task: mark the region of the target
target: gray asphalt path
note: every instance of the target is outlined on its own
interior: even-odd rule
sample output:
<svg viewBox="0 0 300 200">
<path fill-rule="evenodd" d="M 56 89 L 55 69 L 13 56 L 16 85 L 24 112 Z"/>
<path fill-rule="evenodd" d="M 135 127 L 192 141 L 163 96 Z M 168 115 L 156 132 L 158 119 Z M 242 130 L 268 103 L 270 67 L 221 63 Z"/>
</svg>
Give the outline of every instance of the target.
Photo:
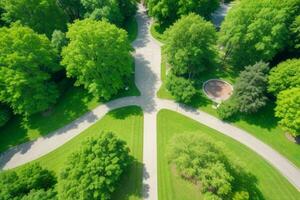
<svg viewBox="0 0 300 200">
<path fill-rule="evenodd" d="M 288 160 L 270 147 L 243 130 L 222 121 L 208 114 L 168 100 L 157 99 L 156 93 L 161 84 L 160 75 L 161 50 L 160 44 L 151 37 L 149 30 L 150 20 L 146 14 L 144 9 L 140 4 L 137 16 L 139 30 L 137 39 L 133 42 L 135 62 L 136 66 L 135 71 L 136 75 L 135 82 L 141 93 L 141 97 L 129 97 L 121 98 L 99 106 L 92 111 L 88 113 L 66 126 L 46 136 L 40 138 L 34 141 L 25 143 L 10 149 L 2 154 L 0 158 L 0 169 L 10 169 L 21 165 L 36 159 L 54 150 L 73 138 L 95 123 L 111 110 L 122 107 L 132 105 L 136 105 L 142 107 L 144 114 L 144 127 L 143 158 L 144 167 L 143 176 L 143 195 L 145 200 L 158 200 L 157 185 L 157 154 L 156 131 L 156 120 L 157 112 L 161 109 L 167 109 L 176 111 L 182 114 L 208 126 L 240 142 L 259 154 L 267 161 L 271 164 L 292 184 L 300 191 L 300 170 Z"/>
</svg>

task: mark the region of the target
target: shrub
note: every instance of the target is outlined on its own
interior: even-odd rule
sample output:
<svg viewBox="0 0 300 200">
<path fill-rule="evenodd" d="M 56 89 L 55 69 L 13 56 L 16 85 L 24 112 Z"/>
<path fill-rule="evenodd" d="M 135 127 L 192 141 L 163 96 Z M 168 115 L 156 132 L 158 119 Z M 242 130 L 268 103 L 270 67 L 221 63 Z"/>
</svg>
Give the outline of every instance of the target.
<svg viewBox="0 0 300 200">
<path fill-rule="evenodd" d="M 98 138 L 90 138 L 84 142 L 80 150 L 72 154 L 68 160 L 66 167 L 62 170 L 58 184 L 58 189 L 59 199 L 66 200 L 80 199 L 83 200 L 90 200 L 97 199 L 106 200 L 110 199 L 112 193 L 115 189 L 121 176 L 129 165 L 131 160 L 129 155 L 129 151 L 124 141 L 120 140 L 112 133 L 108 132 L 109 133 L 104 133 Z"/>
<path fill-rule="evenodd" d="M 237 103 L 233 97 L 230 98 L 230 99 L 221 103 L 217 110 L 218 115 L 221 119 L 225 120 L 229 119 L 235 115 L 238 111 L 238 108 Z"/>
<path fill-rule="evenodd" d="M 186 79 L 182 77 L 178 77 L 170 73 L 167 77 L 166 83 L 166 87 L 171 93 L 175 98 L 178 101 L 186 103 L 189 103 L 194 95 L 196 94 L 196 90 L 193 85 L 193 81 Z"/>
</svg>

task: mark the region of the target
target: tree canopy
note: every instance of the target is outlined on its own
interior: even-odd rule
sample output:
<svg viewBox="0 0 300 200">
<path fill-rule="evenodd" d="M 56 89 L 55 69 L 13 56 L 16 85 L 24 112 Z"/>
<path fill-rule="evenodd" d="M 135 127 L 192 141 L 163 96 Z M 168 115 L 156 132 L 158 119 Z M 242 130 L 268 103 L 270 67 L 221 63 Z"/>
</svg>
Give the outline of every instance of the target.
<svg viewBox="0 0 300 200">
<path fill-rule="evenodd" d="M 15 114 L 32 114 L 46 109 L 55 102 L 58 96 L 58 91 L 55 84 L 51 80 L 51 74 L 60 68 L 57 62 L 57 56 L 56 52 L 52 47 L 50 42 L 46 36 L 37 34 L 32 29 L 15 24 L 8 28 L 4 27 L 0 29 L 0 101 L 11 107 Z"/>
<path fill-rule="evenodd" d="M 52 189 L 56 183 L 56 179 L 52 172 L 42 168 L 37 164 L 33 164 L 25 167 L 18 171 L 19 172 L 12 171 L 0 172 L 0 196 L 1 200 L 22 199 L 28 199 L 28 198 L 28 196 L 33 197 L 34 194 L 37 195 L 37 191 L 41 192 L 48 193 L 47 190 L 50 190 L 53 197 L 55 194 Z M 35 198 L 29 198 L 30 200 Z"/>
<path fill-rule="evenodd" d="M 65 168 L 61 173 L 58 184 L 59 199 L 66 200 L 80 199 L 83 200 L 106 200 L 110 199 L 112 191 L 114 191 L 122 173 L 126 170 L 130 163 L 129 149 L 127 147 L 125 142 L 119 139 L 113 133 L 107 132 L 109 133 L 104 133 L 98 138 L 89 138 L 83 143 L 81 149 L 70 156 Z"/>
<path fill-rule="evenodd" d="M 149 10 L 149 14 L 157 20 L 160 24 L 169 25 L 171 24 L 181 17 L 181 16 L 186 15 L 193 12 L 202 16 L 207 19 L 209 19 L 212 12 L 214 12 L 219 6 L 219 0 L 164 0 L 147 0 L 146 3 Z"/>
<path fill-rule="evenodd" d="M 269 70 L 268 64 L 260 62 L 252 66 L 246 66 L 244 71 L 241 72 L 236 82 L 234 89 L 234 97 L 237 103 L 238 110 L 243 113 L 254 113 L 258 111 L 262 107 L 266 105 L 267 97 L 266 98 L 267 82 L 267 77 Z"/>
<path fill-rule="evenodd" d="M 189 74 L 189 77 L 198 74 L 208 68 L 214 67 L 216 62 L 217 53 L 216 46 L 216 39 L 217 41 L 216 31 L 214 27 L 211 23 L 206 21 L 201 17 L 195 14 L 190 14 L 183 17 L 171 26 L 166 32 L 166 45 L 167 61 L 172 67 L 174 74 L 178 75 L 182 75 Z"/>
<path fill-rule="evenodd" d="M 51 36 L 52 32 L 56 29 L 60 30 L 64 30 L 66 27 L 67 18 L 62 11 L 57 5 L 55 0 L 1 0 L 0 5 L 3 8 L 4 12 L 2 15 L 2 19 L 8 23 L 11 23 L 16 21 L 20 21 L 24 25 L 28 26 L 39 33 L 45 33 L 49 37 Z"/>
<path fill-rule="evenodd" d="M 226 53 L 225 54 L 235 66 L 243 67 L 250 64 L 251 65 L 261 60 L 266 62 L 271 60 L 274 56 L 288 45 L 290 38 L 290 33 L 289 28 L 296 14 L 299 10 L 300 5 L 298 0 L 289 0 L 285 1 L 277 0 L 254 0 L 250 1 L 238 1 L 230 10 L 221 27 L 220 40 L 221 45 L 223 46 Z"/>
<path fill-rule="evenodd" d="M 300 87 L 290 89 L 282 91 L 278 94 L 277 99 L 275 111 L 275 116 L 281 119 L 279 122 L 285 130 L 286 130 L 290 133 L 295 136 L 300 135 Z"/>
<path fill-rule="evenodd" d="M 292 60 L 288 60 L 281 63 L 270 71 L 270 74 L 268 78 L 268 83 L 269 83 L 268 87 L 268 91 L 272 93 L 276 96 L 281 91 L 295 87 L 300 87 L 300 59 L 290 59 Z"/>
<path fill-rule="evenodd" d="M 12 114 L 10 110 L 7 106 L 0 104 L 0 127 L 5 125 L 9 120 L 11 118 L 11 114 Z"/>
<path fill-rule="evenodd" d="M 67 37 L 71 42 L 63 49 L 62 54 L 63 59 L 62 63 L 66 68 L 68 77 L 71 77 L 76 79 L 75 85 L 83 85 L 89 92 L 95 96 L 104 98 L 105 99 L 109 99 L 125 86 L 124 83 L 132 71 L 132 57 L 130 53 L 131 47 L 128 40 L 126 31 L 120 29 L 115 26 L 103 21 L 96 21 L 89 19 L 84 19 L 86 20 L 77 21 L 73 24 L 69 26 L 69 30 L 67 33 Z"/>
</svg>

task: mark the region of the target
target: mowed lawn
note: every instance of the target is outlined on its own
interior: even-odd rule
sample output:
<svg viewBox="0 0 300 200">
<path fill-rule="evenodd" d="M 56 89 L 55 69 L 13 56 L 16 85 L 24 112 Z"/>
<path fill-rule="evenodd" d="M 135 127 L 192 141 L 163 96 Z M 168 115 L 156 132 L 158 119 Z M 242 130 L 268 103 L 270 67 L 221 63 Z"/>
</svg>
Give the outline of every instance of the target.
<svg viewBox="0 0 300 200">
<path fill-rule="evenodd" d="M 170 166 L 166 158 L 166 148 L 171 138 L 177 134 L 188 133 L 193 133 L 203 135 L 211 138 L 217 142 L 221 142 L 227 150 L 231 152 L 234 157 L 242 162 L 245 170 L 251 172 L 256 178 L 250 180 L 257 189 L 255 197 L 254 199 L 252 194 L 252 199 L 279 200 L 300 200 L 300 194 L 281 174 L 262 158 L 245 146 L 218 132 L 180 114 L 169 110 L 161 110 L 158 115 L 158 131 L 157 136 L 158 144 L 158 180 L 159 200 L 193 200 L 202 199 L 200 191 L 198 187 L 180 178 Z"/>
<path fill-rule="evenodd" d="M 142 199 L 142 174 L 143 136 L 143 113 L 140 107 L 132 106 L 113 110 L 98 122 L 62 146 L 48 154 L 30 163 L 39 163 L 41 166 L 54 171 L 56 175 L 59 175 L 60 171 L 64 166 L 69 155 L 78 149 L 84 140 L 89 137 L 97 137 L 104 131 L 110 131 L 116 134 L 118 137 L 126 142 L 135 161 L 130 169 L 125 174 L 122 178 L 120 185 L 116 192 L 114 194 L 112 199 L 117 200 L 138 200 Z M 28 164 L 26 164 L 15 169 L 18 170 Z"/>
<path fill-rule="evenodd" d="M 287 139 L 284 132 L 278 124 L 278 120 L 274 116 L 274 108 L 275 106 L 273 102 L 269 101 L 267 106 L 263 108 L 257 113 L 253 115 L 240 115 L 231 121 L 232 124 L 238 127 L 243 129 L 249 133 L 253 135 L 279 152 L 296 165 L 300 168 L 300 145 L 292 142 Z M 227 81 L 233 84 L 235 80 L 239 73 L 233 69 L 229 67 L 225 67 L 227 68 L 213 69 L 209 70 L 204 73 L 197 79 L 198 81 L 197 85 L 198 91 L 197 95 L 193 98 L 191 103 L 189 105 L 192 107 L 199 109 L 208 113 L 218 118 L 217 110 L 212 108 L 212 101 L 206 97 L 202 90 L 202 83 L 210 79 L 215 78 L 219 78 Z M 174 98 L 166 88 L 165 85 L 165 81 L 168 68 L 166 61 L 166 57 L 163 47 L 162 53 L 161 76 L 163 83 L 157 94 L 159 98 L 174 100 Z"/>
</svg>

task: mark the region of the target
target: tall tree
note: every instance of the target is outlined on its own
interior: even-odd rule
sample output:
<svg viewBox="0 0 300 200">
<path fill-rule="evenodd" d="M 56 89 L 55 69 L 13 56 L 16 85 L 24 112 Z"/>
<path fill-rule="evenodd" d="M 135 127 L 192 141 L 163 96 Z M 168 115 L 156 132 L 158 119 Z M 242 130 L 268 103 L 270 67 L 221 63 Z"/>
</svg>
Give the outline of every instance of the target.
<svg viewBox="0 0 300 200">
<path fill-rule="evenodd" d="M 37 34 L 32 29 L 15 24 L 10 28 L 3 27 L 0 30 L 0 101 L 10 106 L 15 113 L 29 115 L 46 109 L 55 102 L 58 96 L 58 91 L 55 84 L 51 80 L 51 74 L 59 69 L 59 65 L 57 63 L 57 56 L 56 52 L 52 47 L 50 42 L 46 36 Z"/>
<path fill-rule="evenodd" d="M 209 19 L 212 12 L 214 12 L 219 6 L 219 0 L 165 0 L 147 0 L 147 6 L 149 10 L 149 14 L 157 20 L 160 24 L 169 25 L 171 24 L 181 17 L 181 16 L 186 15 L 190 13 L 194 13 L 198 14 L 207 19 Z"/>
<path fill-rule="evenodd" d="M 216 43 L 217 38 L 215 29 L 211 23 L 206 21 L 201 17 L 195 14 L 190 14 L 183 17 L 179 20 L 167 30 L 166 35 L 166 48 L 167 58 L 168 62 L 172 67 L 173 72 L 177 75 L 183 75 L 188 74 L 188 77 L 198 74 L 206 69 L 206 68 L 215 66 L 217 56 Z"/>
<path fill-rule="evenodd" d="M 0 7 L 4 8 L 3 19 L 6 23 L 11 23 L 16 21 L 20 21 L 24 25 L 28 26 L 39 33 L 45 33 L 49 38 L 55 29 L 62 30 L 66 29 L 66 17 L 62 11 L 57 5 L 55 0 L 2 0 L 0 3 Z"/>
<path fill-rule="evenodd" d="M 82 147 L 79 151 L 72 154 L 69 158 L 65 168 L 61 173 L 58 184 L 59 199 L 66 200 L 70 199 L 93 200 L 107 200 L 111 199 L 111 195 L 115 188 L 121 176 L 130 163 L 129 149 L 126 147 L 126 143 L 124 141 L 120 140 L 112 133 L 104 133 L 98 138 L 90 138 L 83 143 Z"/>
<path fill-rule="evenodd" d="M 241 72 L 236 82 L 234 89 L 234 97 L 236 101 L 239 111 L 243 113 L 254 113 L 258 111 L 262 107 L 266 105 L 267 97 L 266 98 L 267 82 L 267 75 L 269 71 L 268 63 L 259 62 L 252 66 L 246 66 L 244 71 Z"/>
<path fill-rule="evenodd" d="M 116 27 L 116 26 L 103 21 L 95 21 L 90 19 L 86 19 L 81 21 L 77 21 L 73 24 L 69 26 L 69 30 L 67 33 L 67 37 L 71 42 L 63 49 L 62 54 L 63 58 L 62 63 L 66 68 L 67 72 L 67 76 L 76 78 L 75 85 L 82 85 L 92 94 L 98 97 L 102 97 L 105 99 L 109 99 L 125 86 L 124 84 L 126 80 L 130 75 L 132 71 L 132 58 L 130 52 L 131 48 L 125 31 Z"/>
<path fill-rule="evenodd" d="M 283 128 L 293 135 L 296 136 L 300 135 L 300 87 L 290 89 L 282 91 L 278 94 L 275 111 L 275 116 L 279 118 L 280 118 L 279 124 L 280 123 L 283 127 Z"/>
<path fill-rule="evenodd" d="M 295 17 L 296 13 L 299 12 L 299 0 L 289 0 L 285 1 L 277 0 L 254 0 L 250 1 L 238 1 L 235 5 L 229 12 L 224 21 L 221 27 L 220 40 L 221 45 L 224 47 L 225 53 L 225 58 L 229 58 L 232 63 L 236 66 L 243 67 L 247 65 L 251 65 L 261 60 L 266 62 L 271 60 L 274 56 L 288 45 L 288 41 L 290 37 L 289 27 Z"/>
<path fill-rule="evenodd" d="M 272 93 L 276 96 L 281 91 L 295 87 L 300 87 L 300 59 L 293 59 L 282 62 L 279 65 L 272 69 L 268 78 L 268 91 Z"/>
</svg>

